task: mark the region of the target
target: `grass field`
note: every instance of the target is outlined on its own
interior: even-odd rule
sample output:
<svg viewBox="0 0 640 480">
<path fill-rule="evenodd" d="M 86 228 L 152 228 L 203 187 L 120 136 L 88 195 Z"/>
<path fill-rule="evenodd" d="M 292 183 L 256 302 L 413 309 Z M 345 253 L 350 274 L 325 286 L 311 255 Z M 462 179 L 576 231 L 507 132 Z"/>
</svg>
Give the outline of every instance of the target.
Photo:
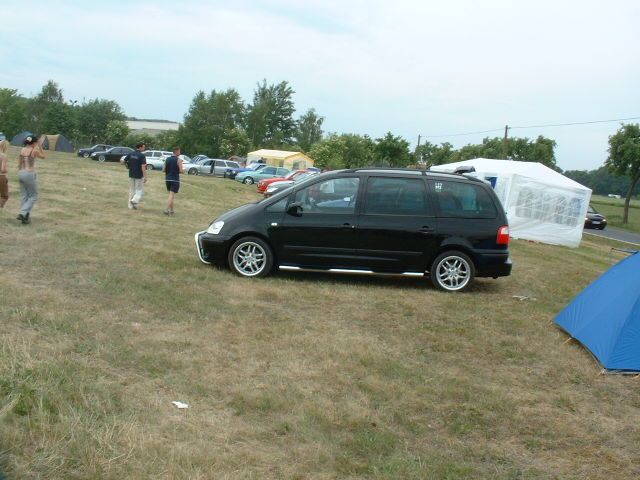
<svg viewBox="0 0 640 480">
<path fill-rule="evenodd" d="M 0 214 L 0 319 L 0 468 L 9 479 L 163 478 L 170 479 L 331 479 L 335 478 L 418 479 L 627 479 L 640 477 L 640 382 L 635 376 L 603 376 L 590 354 L 551 324 L 554 315 L 579 291 L 618 257 L 606 241 L 589 237 L 578 250 L 517 241 L 511 247 L 515 267 L 511 278 L 479 281 L 467 294 L 444 294 L 424 280 L 278 273 L 263 280 L 244 279 L 198 262 L 192 235 L 223 210 L 257 198 L 254 188 L 224 179 L 185 177 L 172 219 L 162 216 L 165 194 L 162 175 L 152 171 L 140 212 L 126 210 L 127 181 L 125 168 L 53 153 L 39 165 L 40 199 L 32 213 L 33 225 L 22 226 L 14 219 L 19 204 L 15 171 L 11 172 L 12 199 Z M 174 408 L 173 399 L 190 404 L 186 411 Z"/>
<path fill-rule="evenodd" d="M 591 201 L 598 212 L 604 215 L 607 219 L 608 225 L 626 230 L 640 233 L 640 201 L 635 199 L 631 199 L 628 217 L 628 222 L 626 225 L 622 223 L 625 198 L 619 199 L 611 198 L 599 195 L 593 195 Z"/>
</svg>

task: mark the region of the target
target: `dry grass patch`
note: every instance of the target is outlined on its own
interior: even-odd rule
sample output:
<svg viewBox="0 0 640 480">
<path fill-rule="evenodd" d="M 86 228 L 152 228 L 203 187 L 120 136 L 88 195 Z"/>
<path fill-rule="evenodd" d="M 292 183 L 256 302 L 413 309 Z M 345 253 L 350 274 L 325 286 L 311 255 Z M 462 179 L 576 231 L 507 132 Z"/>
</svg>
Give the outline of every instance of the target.
<svg viewBox="0 0 640 480">
<path fill-rule="evenodd" d="M 2 270 L 0 353 L 0 466 L 10 478 L 537 478 L 632 478 L 640 476 L 635 445 L 640 441 L 638 380 L 626 377 L 602 376 L 590 355 L 549 323 L 556 313 L 609 264 L 609 241 L 589 238 L 578 250 L 514 241 L 514 275 L 503 280 L 481 280 L 467 293 L 450 295 L 436 291 L 426 280 L 278 273 L 264 280 L 239 279 L 224 269 L 210 268 L 198 262 L 192 236 L 220 212 L 257 198 L 254 188 L 219 178 L 186 177 L 172 219 L 162 216 L 165 193 L 161 175 L 151 171 L 141 212 L 126 210 L 127 173 L 120 165 L 99 163 L 51 153 L 40 169 L 41 196 L 28 228 L 13 219 L 18 204 L 15 171 L 9 176 L 14 195 L 0 217 L 0 266 Z M 188 402 L 189 410 L 174 409 L 172 399 Z"/>
</svg>

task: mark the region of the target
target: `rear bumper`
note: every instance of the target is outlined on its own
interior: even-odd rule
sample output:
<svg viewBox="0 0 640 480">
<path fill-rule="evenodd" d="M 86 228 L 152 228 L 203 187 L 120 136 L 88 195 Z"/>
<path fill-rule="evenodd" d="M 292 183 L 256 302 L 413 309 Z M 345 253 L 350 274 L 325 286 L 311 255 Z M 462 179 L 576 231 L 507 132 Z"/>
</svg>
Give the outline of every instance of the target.
<svg viewBox="0 0 640 480">
<path fill-rule="evenodd" d="M 479 277 L 494 277 L 492 278 L 507 276 L 511 275 L 512 267 L 512 263 L 511 259 L 507 253 L 485 253 L 477 256 L 477 269 L 476 276 Z"/>
</svg>

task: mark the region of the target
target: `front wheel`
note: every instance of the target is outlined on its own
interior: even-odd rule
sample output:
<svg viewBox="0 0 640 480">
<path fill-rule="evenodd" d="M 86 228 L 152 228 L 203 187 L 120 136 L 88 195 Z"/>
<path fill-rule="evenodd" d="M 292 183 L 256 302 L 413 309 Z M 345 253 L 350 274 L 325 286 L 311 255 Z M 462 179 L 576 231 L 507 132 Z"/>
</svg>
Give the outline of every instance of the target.
<svg viewBox="0 0 640 480">
<path fill-rule="evenodd" d="M 475 267 L 472 261 L 466 254 L 459 251 L 447 251 L 438 255 L 432 264 L 430 272 L 430 276 L 433 283 L 439 289 L 450 292 L 462 291 L 470 285 L 475 275 Z"/>
<path fill-rule="evenodd" d="M 146 170 L 154 170 L 154 169 L 153 165 L 149 164 L 146 164 Z"/>
<path fill-rule="evenodd" d="M 251 185 L 254 183 L 254 179 L 251 177 L 246 177 L 243 181 L 244 184 Z"/>
<path fill-rule="evenodd" d="M 190 169 L 189 169 L 187 173 L 190 175 L 198 175 L 198 171 L 197 168 L 192 168 Z"/>
<path fill-rule="evenodd" d="M 81 155 L 85 158 L 89 158 L 90 155 L 89 152 L 85 152 Z"/>
<path fill-rule="evenodd" d="M 100 162 L 104 162 L 106 161 L 106 157 L 103 155 L 99 155 L 98 160 Z"/>
<path fill-rule="evenodd" d="M 264 240 L 256 237 L 245 237 L 236 241 L 232 246 L 229 252 L 228 261 L 231 270 L 237 274 L 244 277 L 262 277 L 268 275 L 273 267 L 274 257 L 272 250 Z"/>
</svg>

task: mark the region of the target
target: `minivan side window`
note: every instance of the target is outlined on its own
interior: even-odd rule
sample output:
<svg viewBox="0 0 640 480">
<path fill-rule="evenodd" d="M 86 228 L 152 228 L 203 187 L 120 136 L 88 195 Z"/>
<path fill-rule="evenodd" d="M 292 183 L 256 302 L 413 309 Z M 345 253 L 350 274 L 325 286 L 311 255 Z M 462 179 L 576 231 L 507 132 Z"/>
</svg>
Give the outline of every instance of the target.
<svg viewBox="0 0 640 480">
<path fill-rule="evenodd" d="M 426 192 L 425 182 L 421 179 L 411 178 L 369 177 L 367 184 L 367 190 L 365 201 L 364 214 L 371 215 L 427 215 Z"/>
<path fill-rule="evenodd" d="M 295 196 L 294 202 L 301 205 L 304 213 L 312 213 L 354 214 L 355 210 L 359 183 L 359 178 L 356 177 L 352 178 L 339 178 L 327 180 L 313 184 L 298 191 Z"/>
<path fill-rule="evenodd" d="M 459 182 L 443 180 L 430 180 L 432 193 L 438 207 L 440 216 L 445 217 L 478 218 L 495 218 L 497 214 L 496 208 L 490 196 L 482 186 Z"/>
</svg>

